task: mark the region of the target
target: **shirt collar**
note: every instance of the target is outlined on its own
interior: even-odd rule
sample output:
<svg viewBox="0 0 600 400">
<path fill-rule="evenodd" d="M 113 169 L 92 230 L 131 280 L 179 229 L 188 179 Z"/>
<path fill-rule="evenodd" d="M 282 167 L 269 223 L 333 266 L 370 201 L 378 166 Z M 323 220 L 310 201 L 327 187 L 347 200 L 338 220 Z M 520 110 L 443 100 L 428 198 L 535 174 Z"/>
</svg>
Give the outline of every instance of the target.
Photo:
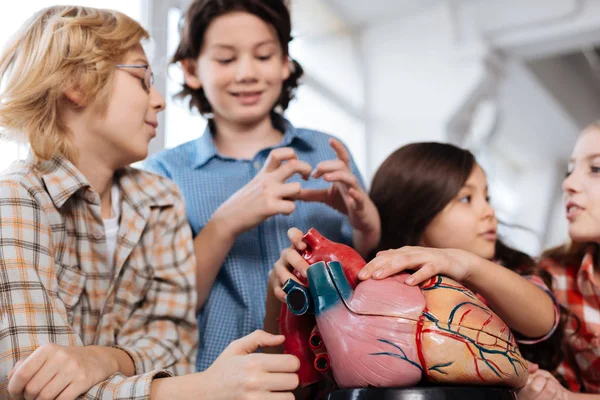
<svg viewBox="0 0 600 400">
<path fill-rule="evenodd" d="M 303 148 L 314 149 L 311 144 L 289 121 L 279 114 L 272 115 L 274 125 L 284 132 L 282 139 L 279 145 L 272 148 L 285 147 L 297 147 L 301 145 Z M 219 155 L 214 142 L 214 133 L 211 129 L 211 123 L 209 122 L 202 136 L 197 141 L 195 151 L 195 158 L 193 164 L 193 168 L 200 168 L 214 157 L 219 157 L 226 158 Z"/>
<path fill-rule="evenodd" d="M 587 281 L 591 282 L 595 286 L 600 286 L 596 281 L 594 273 L 595 257 L 596 255 L 595 246 L 589 246 L 586 250 L 583 257 L 579 270 L 578 269 L 579 282 Z"/>
<path fill-rule="evenodd" d="M 49 160 L 39 162 L 36 166 L 55 206 L 59 209 L 74 195 L 78 193 L 85 196 L 86 201 L 98 205 L 100 201 L 99 195 L 95 192 L 83 174 L 68 160 L 61 156 L 55 156 Z M 114 176 L 123 201 L 128 201 L 135 209 L 157 206 L 169 206 L 175 203 L 170 189 L 166 185 L 157 185 L 154 176 L 130 167 L 126 167 L 118 171 Z"/>
<path fill-rule="evenodd" d="M 116 182 L 120 191 L 121 200 L 130 203 L 132 207 L 139 211 L 146 208 L 172 206 L 176 203 L 173 194 L 173 189 L 166 179 L 157 180 L 155 175 L 131 167 L 127 167 L 118 171 L 115 175 Z"/>
<path fill-rule="evenodd" d="M 41 177 L 55 206 L 59 209 L 65 204 L 65 202 L 82 189 L 90 188 L 90 184 L 84 176 L 70 161 L 63 157 L 59 156 L 55 156 L 48 160 L 42 161 L 36 164 L 36 167 L 41 174 Z M 99 198 L 95 198 L 93 202 L 99 203 Z"/>
</svg>

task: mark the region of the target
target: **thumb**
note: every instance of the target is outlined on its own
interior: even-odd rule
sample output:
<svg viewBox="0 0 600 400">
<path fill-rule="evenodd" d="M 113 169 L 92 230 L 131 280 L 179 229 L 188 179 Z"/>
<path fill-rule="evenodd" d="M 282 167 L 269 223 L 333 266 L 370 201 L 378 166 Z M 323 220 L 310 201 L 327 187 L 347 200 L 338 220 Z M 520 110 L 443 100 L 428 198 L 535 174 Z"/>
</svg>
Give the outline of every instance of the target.
<svg viewBox="0 0 600 400">
<path fill-rule="evenodd" d="M 253 353 L 260 348 L 271 347 L 277 346 L 283 343 L 286 338 L 282 335 L 276 335 L 270 334 L 262 330 L 256 330 L 256 331 L 233 342 L 222 352 L 232 356 L 235 355 L 245 355 Z"/>
<path fill-rule="evenodd" d="M 535 363 L 529 362 L 528 360 L 528 372 L 531 374 L 535 373 L 539 368 L 539 365 Z"/>
</svg>

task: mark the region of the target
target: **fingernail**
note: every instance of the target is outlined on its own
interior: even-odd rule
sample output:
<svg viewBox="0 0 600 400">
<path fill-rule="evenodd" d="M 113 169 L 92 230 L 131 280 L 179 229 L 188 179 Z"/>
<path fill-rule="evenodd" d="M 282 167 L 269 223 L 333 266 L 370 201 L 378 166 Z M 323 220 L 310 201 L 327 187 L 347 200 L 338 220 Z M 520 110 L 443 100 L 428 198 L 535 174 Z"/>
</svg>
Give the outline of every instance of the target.
<svg viewBox="0 0 600 400">
<path fill-rule="evenodd" d="M 544 384 L 544 380 L 542 379 L 536 379 L 533 383 L 532 385 L 532 389 L 536 392 L 542 391 L 541 390 Z"/>
<path fill-rule="evenodd" d="M 406 279 L 405 282 L 408 285 L 413 285 L 415 283 L 415 279 L 411 277 L 410 277 Z"/>
<path fill-rule="evenodd" d="M 377 278 L 378 278 L 382 276 L 383 275 L 383 271 L 382 270 L 378 270 L 372 275 Z"/>
<path fill-rule="evenodd" d="M 367 276 L 367 272 L 363 270 L 359 272 L 358 277 L 359 279 L 363 279 Z"/>
</svg>

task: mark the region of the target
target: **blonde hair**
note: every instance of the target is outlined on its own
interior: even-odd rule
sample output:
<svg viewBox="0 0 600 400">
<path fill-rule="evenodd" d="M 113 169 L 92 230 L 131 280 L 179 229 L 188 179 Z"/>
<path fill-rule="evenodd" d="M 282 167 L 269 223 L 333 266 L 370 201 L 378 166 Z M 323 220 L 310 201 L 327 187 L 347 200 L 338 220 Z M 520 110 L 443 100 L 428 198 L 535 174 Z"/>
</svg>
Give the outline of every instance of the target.
<svg viewBox="0 0 600 400">
<path fill-rule="evenodd" d="M 41 10 L 32 16 L 15 35 L 0 56 L 0 126 L 6 133 L 19 136 L 26 136 L 36 160 L 47 160 L 56 155 L 61 155 L 73 161 L 78 156 L 70 139 L 71 132 L 62 119 L 59 111 L 66 101 L 65 94 L 67 90 L 74 89 L 83 96 L 82 101 L 92 100 L 101 112 L 105 112 L 116 66 L 134 46 L 150 36 L 138 22 L 117 11 L 75 6 L 54 6 Z"/>
</svg>

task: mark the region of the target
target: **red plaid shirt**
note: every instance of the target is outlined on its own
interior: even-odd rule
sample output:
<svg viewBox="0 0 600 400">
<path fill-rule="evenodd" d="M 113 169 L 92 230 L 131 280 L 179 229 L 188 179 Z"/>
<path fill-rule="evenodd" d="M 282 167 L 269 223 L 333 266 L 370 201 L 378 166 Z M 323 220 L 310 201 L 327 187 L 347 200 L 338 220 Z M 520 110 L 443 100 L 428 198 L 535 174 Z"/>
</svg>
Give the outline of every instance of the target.
<svg viewBox="0 0 600 400">
<path fill-rule="evenodd" d="M 552 274 L 554 282 L 554 292 L 558 301 L 578 317 L 580 323 L 571 317 L 566 327 L 566 335 L 568 356 L 559 367 L 558 372 L 564 376 L 573 391 L 583 391 L 591 393 L 600 393 L 600 286 L 594 275 L 594 268 L 593 251 L 590 249 L 583 258 L 580 265 L 564 265 L 552 259 L 543 260 L 540 265 Z"/>
</svg>

